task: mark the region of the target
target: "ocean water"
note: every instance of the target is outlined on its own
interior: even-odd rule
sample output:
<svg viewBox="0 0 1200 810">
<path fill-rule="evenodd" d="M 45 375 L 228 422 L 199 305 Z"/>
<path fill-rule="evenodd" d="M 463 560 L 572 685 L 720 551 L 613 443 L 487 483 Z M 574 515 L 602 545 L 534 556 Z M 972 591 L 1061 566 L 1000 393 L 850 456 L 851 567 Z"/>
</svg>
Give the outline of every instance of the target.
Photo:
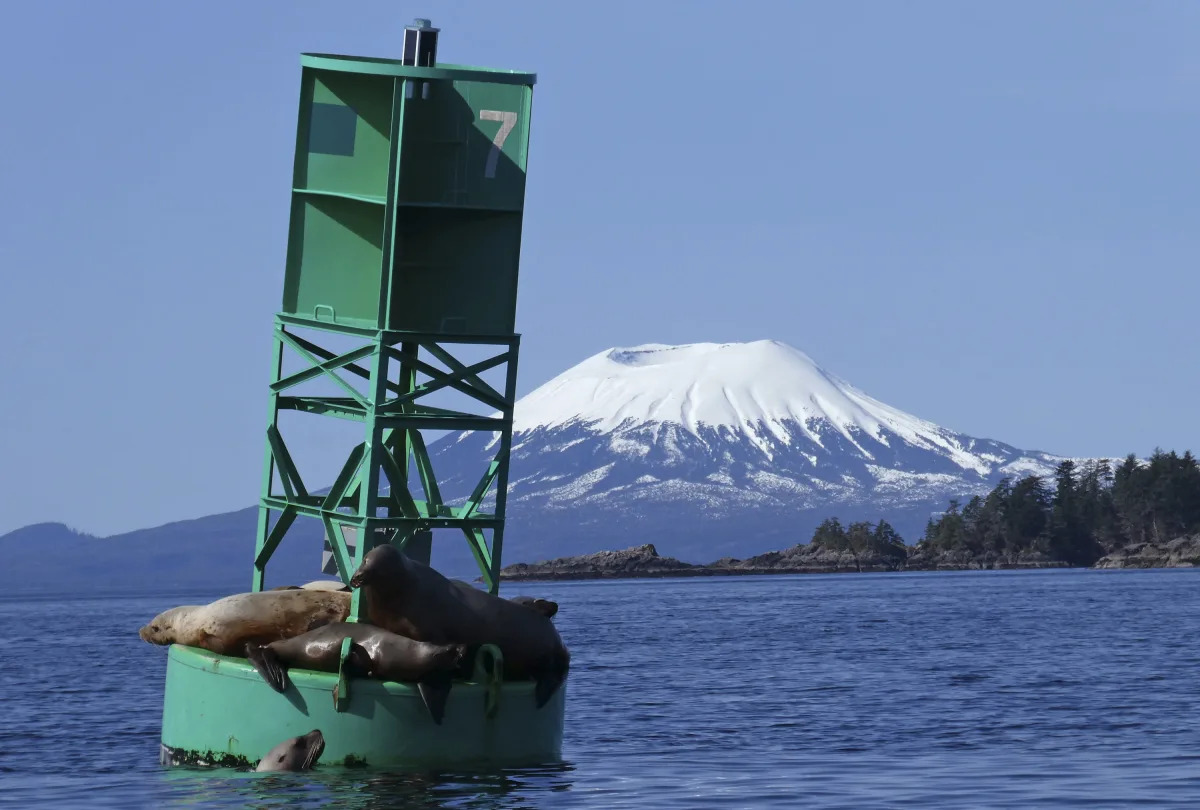
<svg viewBox="0 0 1200 810">
<path fill-rule="evenodd" d="M 931 573 L 506 584 L 502 592 L 542 595 L 561 603 L 556 622 L 573 653 L 562 764 L 487 773 L 387 772 L 320 767 L 306 774 L 259 775 L 231 770 L 167 769 L 157 764 L 165 651 L 139 641 L 136 629 L 164 607 L 200 601 L 195 594 L 148 597 L 0 599 L 0 804 L 17 807 L 692 808 L 918 808 L 1200 807 L 1200 570 Z"/>
</svg>

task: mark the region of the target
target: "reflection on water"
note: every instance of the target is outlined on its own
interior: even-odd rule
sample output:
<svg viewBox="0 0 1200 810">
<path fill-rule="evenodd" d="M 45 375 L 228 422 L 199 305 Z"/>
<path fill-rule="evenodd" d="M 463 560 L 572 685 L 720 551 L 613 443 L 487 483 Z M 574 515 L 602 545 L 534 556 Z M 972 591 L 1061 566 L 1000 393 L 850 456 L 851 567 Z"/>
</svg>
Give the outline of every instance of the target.
<svg viewBox="0 0 1200 810">
<path fill-rule="evenodd" d="M 575 766 L 566 762 L 532 768 L 466 771 L 388 772 L 319 766 L 311 773 L 257 773 L 227 769 L 165 768 L 155 775 L 162 789 L 157 792 L 163 807 L 178 807 L 319 808 L 332 805 L 359 810 L 458 808 L 536 808 L 552 800 L 557 806 L 572 786 L 571 776 Z"/>
</svg>

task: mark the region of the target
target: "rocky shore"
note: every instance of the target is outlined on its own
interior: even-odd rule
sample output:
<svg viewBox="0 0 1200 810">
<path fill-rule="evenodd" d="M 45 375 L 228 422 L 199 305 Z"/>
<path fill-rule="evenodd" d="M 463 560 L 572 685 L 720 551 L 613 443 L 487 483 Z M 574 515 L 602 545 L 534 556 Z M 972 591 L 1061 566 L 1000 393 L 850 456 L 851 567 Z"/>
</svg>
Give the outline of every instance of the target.
<svg viewBox="0 0 1200 810">
<path fill-rule="evenodd" d="M 895 554 L 863 555 L 848 551 L 836 551 L 805 544 L 744 559 L 724 558 L 709 564 L 700 565 L 660 556 L 652 543 L 616 551 L 606 551 L 533 563 L 519 563 L 504 567 L 499 574 L 502 580 L 521 581 L 681 577 L 809 573 L 858 573 L 900 571 L 1059 568 L 1068 566 L 1038 553 L 1024 553 L 1013 556 L 990 554 L 973 556 L 967 553 L 944 552 L 935 554 L 917 551 L 906 557 Z"/>
<path fill-rule="evenodd" d="M 1185 537 L 1181 537 L 1164 544 L 1140 543 L 1131 545 L 1102 557 L 1093 567 L 1102 569 L 1200 567 L 1200 534 Z"/>
</svg>

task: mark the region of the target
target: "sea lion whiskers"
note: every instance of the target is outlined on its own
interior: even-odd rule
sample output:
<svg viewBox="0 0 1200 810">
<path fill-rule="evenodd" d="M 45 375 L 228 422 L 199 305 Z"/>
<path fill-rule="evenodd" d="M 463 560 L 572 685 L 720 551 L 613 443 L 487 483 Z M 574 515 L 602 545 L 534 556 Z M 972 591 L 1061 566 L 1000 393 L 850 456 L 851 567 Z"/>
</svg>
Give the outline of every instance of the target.
<svg viewBox="0 0 1200 810">
<path fill-rule="evenodd" d="M 308 753 L 303 762 L 303 770 L 311 769 L 324 751 L 325 747 L 323 736 L 319 730 L 314 730 L 314 732 L 319 737 L 315 745 L 311 746 Z"/>
<path fill-rule="evenodd" d="M 317 728 L 307 734 L 287 739 L 272 748 L 260 761 L 255 769 L 256 772 L 284 771 L 301 771 L 311 769 L 315 764 L 325 749 L 325 744 L 322 732 Z"/>
<path fill-rule="evenodd" d="M 373 549 L 364 559 L 349 581 L 350 588 L 355 589 L 378 582 L 389 574 L 397 573 L 403 570 L 405 560 L 401 552 L 389 543 Z"/>
<path fill-rule="evenodd" d="M 193 605 L 186 605 L 168 609 L 158 614 L 148 623 L 140 628 L 138 632 L 140 638 L 149 643 L 160 645 L 173 643 L 178 624 L 194 611 L 200 610 L 203 606 Z"/>
</svg>

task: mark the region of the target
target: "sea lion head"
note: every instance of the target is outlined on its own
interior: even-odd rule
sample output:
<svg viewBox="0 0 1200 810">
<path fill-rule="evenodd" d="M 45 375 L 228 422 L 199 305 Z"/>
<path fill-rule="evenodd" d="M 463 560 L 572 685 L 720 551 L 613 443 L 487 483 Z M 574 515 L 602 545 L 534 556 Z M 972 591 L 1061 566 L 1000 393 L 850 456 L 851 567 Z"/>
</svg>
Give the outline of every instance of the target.
<svg viewBox="0 0 1200 810">
<path fill-rule="evenodd" d="M 526 596 L 511 597 L 510 601 L 530 608 L 550 619 L 558 612 L 558 604 L 550 600 Z"/>
<path fill-rule="evenodd" d="M 325 749 L 325 743 L 322 732 L 317 728 L 307 734 L 286 740 L 277 745 L 262 758 L 255 770 L 259 772 L 270 771 L 301 771 L 311 769 Z"/>
<path fill-rule="evenodd" d="M 141 639 L 147 642 L 159 645 L 167 645 L 173 643 L 176 637 L 178 620 L 193 610 L 195 606 L 180 606 L 165 611 L 159 614 L 147 624 L 139 629 L 139 635 Z"/>
<path fill-rule="evenodd" d="M 389 544 L 384 544 L 376 547 L 366 554 L 363 561 L 350 580 L 350 588 L 359 588 L 365 585 L 373 585 L 395 579 L 403 575 L 406 569 L 406 558 L 400 550 Z"/>
</svg>

